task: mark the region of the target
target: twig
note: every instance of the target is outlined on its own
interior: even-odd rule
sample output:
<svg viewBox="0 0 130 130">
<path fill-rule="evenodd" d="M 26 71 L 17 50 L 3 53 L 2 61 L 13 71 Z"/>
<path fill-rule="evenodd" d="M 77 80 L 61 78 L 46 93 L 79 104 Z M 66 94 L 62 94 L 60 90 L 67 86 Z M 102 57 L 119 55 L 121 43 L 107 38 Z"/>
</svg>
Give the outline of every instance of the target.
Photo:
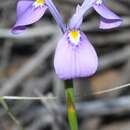
<svg viewBox="0 0 130 130">
<path fill-rule="evenodd" d="M 4 96 L 0 97 L 0 98 L 10 100 L 49 100 L 56 99 L 56 97 L 49 96 L 51 97 L 48 96 L 46 97 L 47 96 L 42 97 L 44 96 L 40 97 L 30 97 L 16 96 Z"/>
<path fill-rule="evenodd" d="M 127 84 L 126 84 L 112 88 L 110 89 L 98 91 L 92 94 L 93 95 L 97 95 L 107 93 L 121 89 L 125 88 L 130 86 L 130 83 L 129 83 Z"/>
</svg>

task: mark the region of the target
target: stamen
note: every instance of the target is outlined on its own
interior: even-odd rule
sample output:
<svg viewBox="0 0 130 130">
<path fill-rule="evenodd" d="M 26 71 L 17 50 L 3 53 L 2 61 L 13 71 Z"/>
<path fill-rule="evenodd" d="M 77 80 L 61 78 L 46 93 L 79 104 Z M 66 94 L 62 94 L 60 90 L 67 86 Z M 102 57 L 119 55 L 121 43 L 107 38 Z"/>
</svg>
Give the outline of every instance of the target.
<svg viewBox="0 0 130 130">
<path fill-rule="evenodd" d="M 70 31 L 68 35 L 71 43 L 75 45 L 79 45 L 78 44 L 80 40 L 80 31 L 74 30 L 72 31 Z"/>
</svg>

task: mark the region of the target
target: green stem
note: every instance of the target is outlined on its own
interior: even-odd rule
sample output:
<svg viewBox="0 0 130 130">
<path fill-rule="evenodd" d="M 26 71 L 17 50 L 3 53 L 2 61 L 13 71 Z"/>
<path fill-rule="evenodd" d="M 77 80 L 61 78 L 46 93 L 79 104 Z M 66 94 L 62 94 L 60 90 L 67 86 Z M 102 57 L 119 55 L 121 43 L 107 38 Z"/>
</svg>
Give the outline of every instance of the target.
<svg viewBox="0 0 130 130">
<path fill-rule="evenodd" d="M 75 106 L 75 99 L 74 94 L 72 81 L 66 81 L 66 86 L 65 87 L 66 93 L 66 97 L 67 109 L 67 113 L 68 119 L 70 126 L 71 130 L 78 130 L 78 127 L 77 114 Z"/>
</svg>

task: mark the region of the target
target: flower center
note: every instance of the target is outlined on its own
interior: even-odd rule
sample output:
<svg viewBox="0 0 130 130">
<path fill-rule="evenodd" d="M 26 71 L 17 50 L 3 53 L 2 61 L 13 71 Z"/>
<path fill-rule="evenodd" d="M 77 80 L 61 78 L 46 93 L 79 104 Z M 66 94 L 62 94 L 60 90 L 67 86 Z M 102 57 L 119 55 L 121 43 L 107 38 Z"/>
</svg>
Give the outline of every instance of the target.
<svg viewBox="0 0 130 130">
<path fill-rule="evenodd" d="M 45 2 L 45 0 L 35 0 L 34 5 L 33 3 L 34 7 L 36 7 L 43 6 Z"/>
<path fill-rule="evenodd" d="M 103 0 L 96 0 L 96 4 L 98 5 L 102 4 Z"/>
<path fill-rule="evenodd" d="M 43 0 L 36 0 L 36 3 L 40 5 L 43 5 L 45 1 Z"/>
<path fill-rule="evenodd" d="M 72 31 L 70 31 L 68 35 L 70 40 L 72 44 L 77 45 L 78 45 L 78 44 L 80 40 L 80 31 L 74 30 Z"/>
</svg>

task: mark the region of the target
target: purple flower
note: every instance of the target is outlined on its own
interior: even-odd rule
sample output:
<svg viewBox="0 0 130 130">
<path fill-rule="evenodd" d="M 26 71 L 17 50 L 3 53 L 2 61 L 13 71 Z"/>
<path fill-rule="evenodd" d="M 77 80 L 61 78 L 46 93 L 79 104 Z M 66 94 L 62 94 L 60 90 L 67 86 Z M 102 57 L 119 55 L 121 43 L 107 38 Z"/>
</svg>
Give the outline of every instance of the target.
<svg viewBox="0 0 130 130">
<path fill-rule="evenodd" d="M 51 13 L 54 17 L 58 25 L 61 27 L 62 31 L 65 31 L 65 27 L 62 20 L 61 15 L 60 17 L 59 13 L 53 3 L 52 0 L 18 0 L 17 6 L 17 10 L 16 23 L 13 28 L 12 31 L 14 33 L 19 33 L 26 29 L 27 26 L 36 22 L 43 16 L 47 8 L 49 9 Z"/>
<path fill-rule="evenodd" d="M 69 79 L 81 77 L 87 77 L 92 75 L 96 72 L 98 64 L 98 60 L 97 55 L 94 48 L 85 35 L 80 29 L 80 26 L 82 22 L 83 17 L 80 6 L 77 6 L 76 12 L 73 16 L 68 25 L 67 29 L 59 42 L 57 47 L 56 50 L 54 58 L 54 65 L 55 71 L 59 78 L 64 79 Z M 76 20 L 79 19 L 78 21 Z"/>
<path fill-rule="evenodd" d="M 109 29 L 117 27 L 122 23 L 122 19 L 114 13 L 108 8 L 106 7 L 104 1 L 102 0 L 92 0 L 92 6 L 101 17 L 100 20 L 101 18 L 100 22 L 100 26 L 98 26 L 102 29 Z M 82 8 L 88 8 L 87 5 L 90 0 L 84 0 L 83 5 L 82 3 Z"/>
<path fill-rule="evenodd" d="M 93 7 L 101 17 L 100 26 L 101 29 L 109 29 L 117 27 L 122 23 L 122 19 L 118 16 L 105 6 L 104 2 L 102 1 L 104 0 L 96 0 L 95 5 L 94 3 Z"/>
</svg>

